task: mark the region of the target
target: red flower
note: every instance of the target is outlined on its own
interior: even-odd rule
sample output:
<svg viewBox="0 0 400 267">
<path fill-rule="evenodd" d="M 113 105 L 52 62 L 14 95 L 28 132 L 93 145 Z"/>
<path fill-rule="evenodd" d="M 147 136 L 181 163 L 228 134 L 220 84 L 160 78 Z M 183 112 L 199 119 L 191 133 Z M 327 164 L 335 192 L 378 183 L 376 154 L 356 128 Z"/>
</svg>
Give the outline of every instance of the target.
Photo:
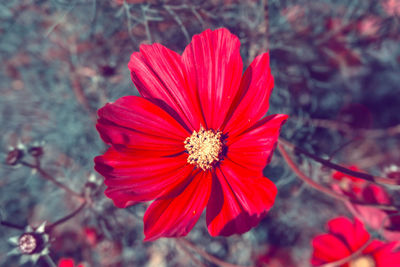
<svg viewBox="0 0 400 267">
<path fill-rule="evenodd" d="M 315 266 L 338 261 L 346 258 L 353 254 L 366 245 L 370 238 L 369 234 L 365 229 L 364 225 L 356 218 L 353 224 L 348 218 L 343 217 L 339 217 L 328 222 L 328 234 L 323 234 L 315 237 L 312 243 L 314 249 L 312 255 L 311 264 Z M 377 240 L 373 240 L 361 251 L 360 255 L 351 259 L 346 263 L 339 266 L 352 267 L 391 267 L 400 266 L 400 252 L 395 250 L 399 243 L 397 242 L 385 243 Z"/>
<path fill-rule="evenodd" d="M 391 241 L 398 240 L 400 237 L 400 217 L 397 211 L 385 211 L 373 206 L 372 205 L 393 205 L 393 200 L 387 192 L 384 187 L 374 184 L 362 179 L 350 176 L 340 172 L 334 172 L 332 177 L 340 182 L 339 185 L 334 184 L 333 189 L 337 192 L 346 195 L 352 199 L 369 205 L 361 205 L 350 202 L 345 203 L 350 212 L 356 217 L 363 221 L 365 224 L 375 230 L 379 230 L 386 240 Z M 383 176 L 391 178 L 396 178 L 394 172 L 388 172 Z M 348 168 L 354 171 L 361 171 L 358 167 L 352 166 Z"/>
<path fill-rule="evenodd" d="M 85 236 L 85 241 L 90 245 L 95 247 L 99 240 L 99 237 L 97 233 L 95 228 L 91 227 L 84 227 L 83 230 L 83 236 Z"/>
<path fill-rule="evenodd" d="M 268 109 L 268 101 L 273 85 L 269 64 L 269 55 L 265 53 L 257 57 L 242 76 L 242 61 L 239 49 L 240 43 L 238 38 L 225 29 L 219 29 L 214 31 L 208 30 L 194 37 L 181 56 L 159 44 L 142 45 L 139 52 L 134 52 L 128 65 L 133 81 L 142 97 L 130 96 L 123 97 L 99 110 L 97 128 L 103 140 L 111 146 L 105 154 L 95 158 L 95 169 L 104 176 L 107 187 L 105 194 L 114 201 L 115 205 L 122 208 L 135 203 L 154 200 L 144 215 L 145 240 L 154 240 L 161 237 L 186 236 L 207 206 L 206 219 L 209 231 L 212 236 L 242 233 L 255 226 L 272 206 L 277 192 L 275 185 L 261 173 L 270 159 L 274 150 L 281 126 L 288 116 L 281 114 L 263 117 Z"/>
<path fill-rule="evenodd" d="M 63 258 L 59 261 L 58 266 L 59 267 L 74 267 L 75 265 L 75 263 L 73 259 L 67 258 Z M 84 267 L 84 265 L 82 264 L 80 264 L 75 267 Z"/>
<path fill-rule="evenodd" d="M 334 189 L 341 192 L 356 200 L 362 201 L 366 203 L 375 204 L 390 204 L 391 201 L 389 196 L 385 190 L 381 187 L 377 185 L 371 183 L 366 180 L 348 175 L 340 172 L 336 171 L 331 175 L 335 180 L 339 181 L 339 187 Z M 353 165 L 348 168 L 353 171 L 362 172 L 357 166 Z"/>
</svg>

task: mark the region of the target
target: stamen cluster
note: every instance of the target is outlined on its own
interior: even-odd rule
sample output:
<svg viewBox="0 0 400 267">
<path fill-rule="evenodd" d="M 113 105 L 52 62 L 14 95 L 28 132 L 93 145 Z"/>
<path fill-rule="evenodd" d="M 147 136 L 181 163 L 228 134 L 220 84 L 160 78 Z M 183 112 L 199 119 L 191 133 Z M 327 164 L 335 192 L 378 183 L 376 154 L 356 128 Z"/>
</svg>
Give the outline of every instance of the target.
<svg viewBox="0 0 400 267">
<path fill-rule="evenodd" d="M 196 165 L 198 167 L 204 170 L 207 170 L 212 168 L 214 164 L 220 160 L 219 156 L 222 150 L 221 133 L 220 131 L 215 132 L 214 130 L 206 130 L 201 127 L 199 131 L 194 131 L 191 136 L 184 141 L 185 147 L 189 155 L 187 161 L 190 164 Z"/>
</svg>

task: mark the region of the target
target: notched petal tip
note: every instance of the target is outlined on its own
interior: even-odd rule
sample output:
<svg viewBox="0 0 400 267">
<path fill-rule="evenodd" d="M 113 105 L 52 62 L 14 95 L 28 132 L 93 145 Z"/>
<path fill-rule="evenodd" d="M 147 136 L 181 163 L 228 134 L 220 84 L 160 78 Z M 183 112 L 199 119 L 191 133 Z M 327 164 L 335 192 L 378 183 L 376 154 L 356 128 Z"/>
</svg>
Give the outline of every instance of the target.
<svg viewBox="0 0 400 267">
<path fill-rule="evenodd" d="M 238 37 L 234 34 L 231 33 L 229 29 L 222 27 L 223 28 L 211 29 L 207 29 L 198 34 L 193 35 L 192 39 L 190 43 L 192 43 L 194 39 L 200 38 L 203 37 L 208 39 L 209 38 L 212 36 L 219 36 L 219 37 L 221 40 L 226 38 L 231 39 L 235 41 L 239 42 L 239 46 L 240 45 L 240 41 Z"/>
</svg>

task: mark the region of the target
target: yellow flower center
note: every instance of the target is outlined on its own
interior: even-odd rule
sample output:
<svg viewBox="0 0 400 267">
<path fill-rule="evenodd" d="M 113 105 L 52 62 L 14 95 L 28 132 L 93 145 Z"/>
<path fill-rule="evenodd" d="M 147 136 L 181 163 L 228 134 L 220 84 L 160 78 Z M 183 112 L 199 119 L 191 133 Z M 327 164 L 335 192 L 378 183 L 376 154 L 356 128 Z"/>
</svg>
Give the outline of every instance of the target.
<svg viewBox="0 0 400 267">
<path fill-rule="evenodd" d="M 222 151 L 221 132 L 219 131 L 215 132 L 214 130 L 205 130 L 202 126 L 198 132 L 194 131 L 191 136 L 184 141 L 185 147 L 189 155 L 187 161 L 190 164 L 196 165 L 200 169 L 207 170 L 212 168 L 214 164 L 220 160 L 219 156 Z"/>
<path fill-rule="evenodd" d="M 361 256 L 357 258 L 351 261 L 350 260 L 349 267 L 376 267 L 375 261 L 372 257 L 368 256 Z"/>
</svg>

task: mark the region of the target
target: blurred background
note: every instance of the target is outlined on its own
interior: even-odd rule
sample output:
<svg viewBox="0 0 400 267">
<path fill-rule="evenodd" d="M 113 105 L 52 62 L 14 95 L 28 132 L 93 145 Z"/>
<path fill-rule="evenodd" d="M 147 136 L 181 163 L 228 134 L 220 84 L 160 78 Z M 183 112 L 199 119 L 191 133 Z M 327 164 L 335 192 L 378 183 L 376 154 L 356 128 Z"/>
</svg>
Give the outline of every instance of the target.
<svg viewBox="0 0 400 267">
<path fill-rule="evenodd" d="M 290 114 L 290 119 L 282 130 L 282 137 L 310 152 L 347 166 L 354 165 L 375 175 L 383 175 L 386 166 L 400 165 L 400 147 L 398 126 L 400 118 L 400 0 L 320 0 L 279 1 L 275 0 L 241 1 L 237 0 L 151 1 L 129 0 L 9 0 L 0 2 L 0 154 L 0 214 L 3 224 L 0 228 L 0 266 L 21 266 L 21 255 L 6 255 L 14 249 L 8 239 L 22 234 L 27 225 L 36 227 L 46 220 L 48 226 L 58 221 L 51 233 L 48 254 L 37 261 L 37 266 L 50 266 L 65 257 L 89 266 L 217 266 L 172 238 L 144 243 L 142 217 L 147 205 L 138 205 L 125 209 L 117 209 L 103 194 L 102 177 L 93 171 L 93 158 L 106 150 L 94 126 L 97 108 L 122 96 L 138 94 L 131 80 L 127 65 L 131 53 L 139 49 L 140 44 L 159 42 L 180 54 L 193 36 L 208 28 L 226 27 L 240 38 L 244 65 L 248 66 L 255 56 L 269 50 L 275 83 L 269 114 L 278 113 Z M 326 221 L 339 215 L 351 216 L 343 203 L 322 194 L 298 180 L 277 151 L 264 174 L 277 184 L 279 191 L 275 206 L 258 227 L 241 236 L 211 238 L 206 229 L 205 218 L 201 218 L 188 237 L 193 244 L 224 261 L 239 265 L 274 266 L 309 266 L 312 237 L 323 232 Z M 328 185 L 331 181 L 331 171 L 304 158 L 297 158 L 298 165 L 311 177 Z M 80 195 L 85 195 L 88 202 L 82 209 Z M 34 266 L 31 261 L 22 266 Z M 392 191 L 394 198 L 399 192 Z"/>
</svg>

